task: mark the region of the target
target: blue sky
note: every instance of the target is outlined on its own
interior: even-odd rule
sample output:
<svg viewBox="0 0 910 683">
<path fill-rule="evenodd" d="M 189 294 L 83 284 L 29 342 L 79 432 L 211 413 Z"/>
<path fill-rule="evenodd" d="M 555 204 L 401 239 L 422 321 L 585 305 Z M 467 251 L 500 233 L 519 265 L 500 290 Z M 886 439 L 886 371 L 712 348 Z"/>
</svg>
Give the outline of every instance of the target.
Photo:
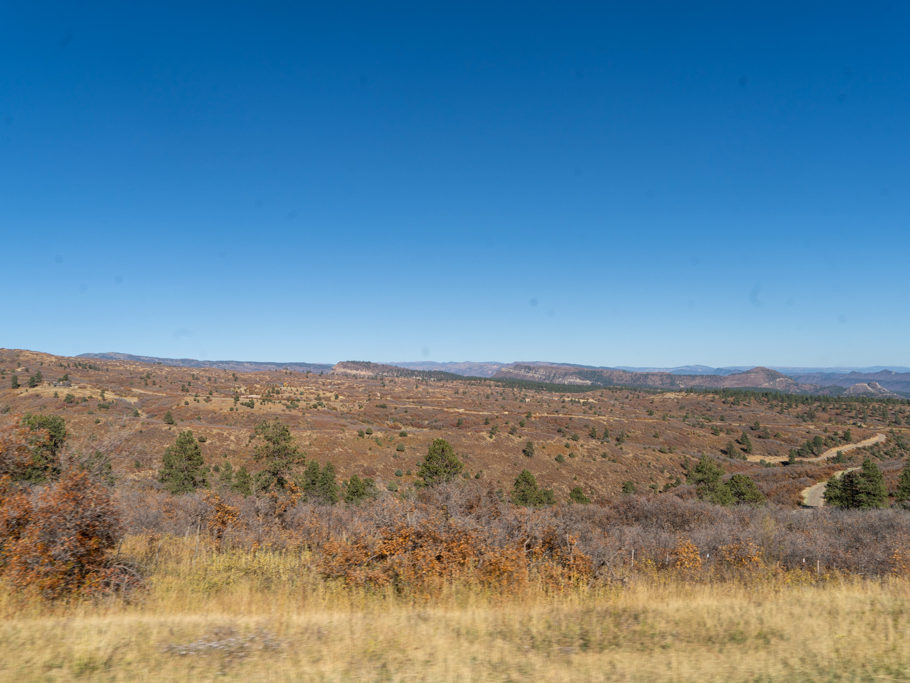
<svg viewBox="0 0 910 683">
<path fill-rule="evenodd" d="M 903 2 L 700 3 L 167 3 L 41 3 L 8 1 L 0 4 L 0 236 L 3 248 L 1 346 L 68 354 L 112 350 L 160 356 L 270 360 L 547 360 L 606 365 L 869 365 L 910 363 L 910 219 L 910 6 Z"/>
</svg>

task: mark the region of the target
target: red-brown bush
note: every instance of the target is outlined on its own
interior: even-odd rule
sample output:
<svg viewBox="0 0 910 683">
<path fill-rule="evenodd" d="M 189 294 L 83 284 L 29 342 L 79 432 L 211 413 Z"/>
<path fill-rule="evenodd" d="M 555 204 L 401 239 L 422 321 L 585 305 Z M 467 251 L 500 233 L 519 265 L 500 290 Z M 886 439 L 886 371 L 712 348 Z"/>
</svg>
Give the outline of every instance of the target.
<svg viewBox="0 0 910 683">
<path fill-rule="evenodd" d="M 118 543 L 121 533 L 118 515 L 107 488 L 93 481 L 85 472 L 69 471 L 56 484 L 39 492 L 34 503 L 28 508 L 18 493 L 3 498 L 4 539 L 5 571 L 12 585 L 23 590 L 36 592 L 47 598 L 57 598 L 100 590 L 109 580 L 108 552 Z"/>
</svg>

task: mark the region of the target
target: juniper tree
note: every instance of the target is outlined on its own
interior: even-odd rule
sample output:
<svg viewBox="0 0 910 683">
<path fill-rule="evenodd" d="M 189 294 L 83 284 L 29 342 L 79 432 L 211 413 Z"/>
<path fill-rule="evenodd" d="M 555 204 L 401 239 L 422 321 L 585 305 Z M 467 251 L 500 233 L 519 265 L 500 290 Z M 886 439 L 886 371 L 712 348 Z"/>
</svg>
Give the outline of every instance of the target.
<svg viewBox="0 0 910 683">
<path fill-rule="evenodd" d="M 519 474 L 514 483 L 510 498 L 513 503 L 517 505 L 529 507 L 538 507 L 555 504 L 555 498 L 552 489 L 540 489 L 533 474 L 524 468 Z"/>
<path fill-rule="evenodd" d="M 417 477 L 422 480 L 422 485 L 430 487 L 452 480 L 462 472 L 464 466 L 455 454 L 451 445 L 445 439 L 437 438 L 429 446 L 427 454 L 417 470 Z"/>
<path fill-rule="evenodd" d="M 356 475 L 352 475 L 348 481 L 343 485 L 344 491 L 343 499 L 346 503 L 355 505 L 367 499 L 375 498 L 378 493 L 375 482 L 372 478 L 361 478 Z"/>
</svg>

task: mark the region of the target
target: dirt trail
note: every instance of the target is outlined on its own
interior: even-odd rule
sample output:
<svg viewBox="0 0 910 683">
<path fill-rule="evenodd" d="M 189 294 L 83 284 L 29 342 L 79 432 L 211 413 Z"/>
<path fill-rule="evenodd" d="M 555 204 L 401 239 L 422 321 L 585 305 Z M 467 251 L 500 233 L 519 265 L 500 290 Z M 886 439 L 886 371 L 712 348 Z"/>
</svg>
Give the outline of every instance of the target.
<svg viewBox="0 0 910 683">
<path fill-rule="evenodd" d="M 836 456 L 838 452 L 842 452 L 846 453 L 856 449 L 871 446 L 886 440 L 886 434 L 880 433 L 861 441 L 850 444 L 840 445 L 829 449 L 818 456 L 810 458 L 799 458 L 796 463 L 802 463 L 821 462 Z M 754 462 L 762 460 L 769 462 L 781 462 L 789 460 L 787 456 L 749 456 L 748 460 Z"/>
<path fill-rule="evenodd" d="M 838 452 L 846 452 L 880 443 L 886 439 L 885 435 L 880 433 L 875 436 L 856 443 L 830 449 L 826 451 L 820 456 L 810 459 L 804 459 L 800 461 L 819 461 L 831 457 L 836 456 Z M 802 503 L 804 507 L 824 507 L 824 495 L 827 485 L 827 479 L 804 489 L 801 493 Z M 832 477 L 842 477 L 845 473 L 859 469 L 857 466 L 835 472 Z"/>
</svg>

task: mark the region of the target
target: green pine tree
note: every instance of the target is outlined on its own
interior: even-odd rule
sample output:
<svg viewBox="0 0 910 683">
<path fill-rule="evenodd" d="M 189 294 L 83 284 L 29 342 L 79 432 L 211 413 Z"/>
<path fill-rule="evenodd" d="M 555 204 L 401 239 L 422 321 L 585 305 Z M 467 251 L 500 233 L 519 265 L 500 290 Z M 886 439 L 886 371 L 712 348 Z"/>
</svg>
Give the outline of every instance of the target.
<svg viewBox="0 0 910 683">
<path fill-rule="evenodd" d="M 191 431 L 185 431 L 179 434 L 175 444 L 167 448 L 163 457 L 162 467 L 159 473 L 159 480 L 170 493 L 177 494 L 189 493 L 196 489 L 207 485 L 207 475 L 208 469 L 204 464 L 200 446 L 194 437 Z"/>
<path fill-rule="evenodd" d="M 420 465 L 417 471 L 417 477 L 422 480 L 422 485 L 430 487 L 445 482 L 450 481 L 459 475 L 463 469 L 463 463 L 457 458 L 451 445 L 444 439 L 438 438 L 433 441 L 424 460 Z"/>
<path fill-rule="evenodd" d="M 236 472 L 234 476 L 234 481 L 232 485 L 232 490 L 235 492 L 245 496 L 251 495 L 252 491 L 252 478 L 245 466 L 241 466 Z"/>
<path fill-rule="evenodd" d="M 760 504 L 765 502 L 765 497 L 758 488 L 753 480 L 748 476 L 741 474 L 733 474 L 726 485 L 737 503 L 756 504 Z"/>
<path fill-rule="evenodd" d="M 375 482 L 372 478 L 361 478 L 356 475 L 352 475 L 348 481 L 344 484 L 344 494 L 343 498 L 346 504 L 356 505 L 363 501 L 371 498 L 375 498 L 378 493 Z"/>
<path fill-rule="evenodd" d="M 520 472 L 513 485 L 512 493 L 510 497 L 512 502 L 517 505 L 529 507 L 538 507 L 555 504 L 555 497 L 551 489 L 540 489 L 533 474 L 526 469 Z"/>
<path fill-rule="evenodd" d="M 572 502 L 580 504 L 590 504 L 591 500 L 586 496 L 581 486 L 575 486 L 570 490 L 569 497 Z"/>
<path fill-rule="evenodd" d="M 254 459 L 258 462 L 263 463 L 263 468 L 257 475 L 257 489 L 264 491 L 275 489 L 284 490 L 292 480 L 291 476 L 294 469 L 306 460 L 300 452 L 287 426 L 276 420 L 271 422 L 267 421 L 262 422 L 255 428 L 254 437 L 260 440 L 254 451 Z"/>
<path fill-rule="evenodd" d="M 15 477 L 31 483 L 38 483 L 58 478 L 61 472 L 60 453 L 64 445 L 67 434 L 64 420 L 61 416 L 28 413 L 22 419 L 21 424 L 29 430 L 29 447 L 31 454 L 31 460 L 24 472 L 17 473 Z"/>
<path fill-rule="evenodd" d="M 895 500 L 898 506 L 906 509 L 910 509 L 910 462 L 904 467 L 898 481 L 898 485 L 895 494 Z"/>
</svg>

